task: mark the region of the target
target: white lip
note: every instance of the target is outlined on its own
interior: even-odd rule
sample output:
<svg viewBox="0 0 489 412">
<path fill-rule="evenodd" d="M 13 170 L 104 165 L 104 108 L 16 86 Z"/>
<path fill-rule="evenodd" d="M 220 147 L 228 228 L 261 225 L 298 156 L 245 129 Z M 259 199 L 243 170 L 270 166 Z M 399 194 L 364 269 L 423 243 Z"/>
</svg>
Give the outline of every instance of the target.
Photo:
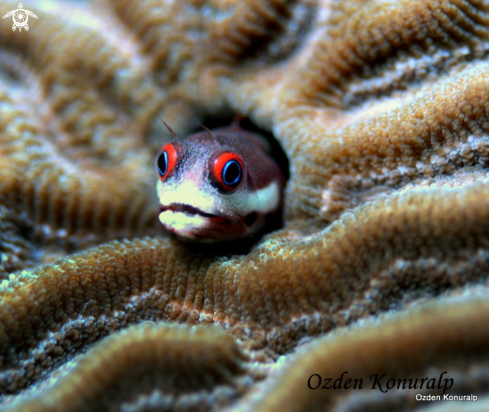
<svg viewBox="0 0 489 412">
<path fill-rule="evenodd" d="M 197 214 L 190 214 L 186 212 L 175 211 L 171 210 L 166 210 L 160 213 L 159 218 L 161 222 L 167 229 L 172 230 L 179 234 L 184 235 L 191 236 L 196 229 L 208 227 L 210 224 L 210 219 L 201 215 Z"/>
<path fill-rule="evenodd" d="M 168 205 L 160 205 L 160 211 L 163 212 L 167 211 L 178 212 L 191 216 L 195 215 L 199 215 L 203 217 L 208 218 L 216 217 L 216 215 L 211 213 L 207 213 L 193 206 L 188 204 L 178 203 L 172 203 Z"/>
<path fill-rule="evenodd" d="M 212 214 L 216 207 L 216 197 L 211 193 L 207 193 L 199 188 L 193 181 L 187 180 L 180 184 L 176 185 L 165 185 L 160 181 L 158 181 L 157 191 L 160 203 L 164 207 L 169 207 L 175 205 L 187 205 L 201 211 L 203 215 L 208 214 Z"/>
</svg>

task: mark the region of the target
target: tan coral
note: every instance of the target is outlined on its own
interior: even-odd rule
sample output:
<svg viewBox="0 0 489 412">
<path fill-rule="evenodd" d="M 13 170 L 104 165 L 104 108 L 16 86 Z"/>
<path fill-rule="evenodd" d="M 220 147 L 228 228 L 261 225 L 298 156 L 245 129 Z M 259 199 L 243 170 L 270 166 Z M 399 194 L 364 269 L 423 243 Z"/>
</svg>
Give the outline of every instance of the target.
<svg viewBox="0 0 489 412">
<path fill-rule="evenodd" d="M 21 61 L 11 53 L 4 54 L 4 70 L 16 73 L 20 91 L 4 89 L 0 96 L 3 107 L 0 126 L 0 158 L 2 162 L 0 196 L 35 226 L 41 237 L 58 238 L 77 244 L 82 236 L 89 238 L 95 236 L 100 240 L 145 231 L 151 226 L 156 212 L 150 171 L 145 166 L 153 160 L 151 151 L 143 147 L 142 124 L 148 123 L 148 117 L 157 110 L 158 92 L 137 68 L 132 67 L 128 58 L 122 55 L 122 51 L 110 46 L 96 32 L 62 23 L 55 17 L 40 12 L 40 30 L 44 29 L 48 36 L 17 37 L 12 34 L 1 39 L 5 47 L 21 49 L 29 58 Z M 127 112 L 116 110 L 105 102 L 107 98 L 113 100 L 113 106 L 122 105 Z M 91 57 L 81 59 L 84 52 Z M 72 234 L 80 238 L 71 240 Z M 97 189 L 102 184 L 105 190 Z M 54 43 L 52 37 L 60 39 Z M 132 122 L 128 129 L 129 118 Z"/>
<path fill-rule="evenodd" d="M 121 327 L 141 321 L 162 319 L 180 323 L 214 323 L 223 327 L 245 342 L 249 349 L 267 349 L 271 355 L 289 352 L 303 338 L 318 334 L 394 307 L 401 307 L 406 301 L 433 294 L 483 278 L 489 269 L 487 252 L 482 249 L 487 243 L 489 200 L 487 187 L 479 183 L 462 188 L 412 191 L 361 208 L 351 216 L 346 216 L 324 232 L 298 242 L 281 242 L 272 240 L 255 249 L 249 256 L 232 258 L 228 263 L 220 257 L 189 253 L 188 246 L 172 245 L 165 241 L 148 240 L 109 244 L 35 271 L 32 277 L 19 281 L 4 292 L 0 316 L 4 320 L 0 346 L 5 369 L 0 376 L 4 392 L 14 392 L 45 376 L 59 361 L 66 362 L 72 355 L 69 347 L 82 348 Z M 37 339 L 30 338 L 35 330 Z"/>
<path fill-rule="evenodd" d="M 363 402 L 379 412 L 404 408 L 416 409 L 420 402 L 415 395 L 430 395 L 443 397 L 451 388 L 461 390 L 465 384 L 475 392 L 485 377 L 478 371 L 463 373 L 468 364 L 475 370 L 478 364 L 487 367 L 488 356 L 487 345 L 489 334 L 487 314 L 489 309 L 486 289 L 469 289 L 464 296 L 433 302 L 407 309 L 404 313 L 380 317 L 380 321 L 370 321 L 349 330 L 343 330 L 304 346 L 279 369 L 275 370 L 270 380 L 258 386 L 250 395 L 243 398 L 237 408 L 241 411 L 265 411 L 286 410 L 292 412 L 308 410 L 337 410 L 342 401 L 342 410 L 354 410 L 362 405 L 359 396 L 364 396 Z M 487 405 L 487 396 L 482 406 L 476 405 L 483 410 Z M 464 359 L 465 366 L 460 367 L 460 358 Z M 334 390 L 334 386 L 342 388 Z"/>
<path fill-rule="evenodd" d="M 135 391 L 130 400 L 112 400 L 107 409 L 215 409 L 221 406 L 241 408 L 248 398 L 236 401 L 265 372 L 265 383 L 249 393 L 261 408 L 285 397 L 292 408 L 306 396 L 298 383 L 311 364 L 328 370 L 337 358 L 363 357 L 362 338 L 380 348 L 356 371 L 361 374 L 382 366 L 383 348 L 391 350 L 389 360 L 400 365 L 400 356 L 416 357 L 403 330 L 416 331 L 419 351 L 429 350 L 430 341 L 453 343 L 446 359 L 457 356 L 460 381 L 471 383 L 471 345 L 487 344 L 485 333 L 477 334 L 477 308 L 487 304 L 486 286 L 481 286 L 481 295 L 466 297 L 466 310 L 440 295 L 476 282 L 485 284 L 488 272 L 489 200 L 487 177 L 489 117 L 488 93 L 489 5 L 483 0 L 349 1 L 275 0 L 242 2 L 213 0 L 164 1 L 146 0 L 75 5 L 40 2 L 31 9 L 39 16 L 28 33 L 0 32 L 0 218 L 1 240 L 15 236 L 1 248 L 2 302 L 0 306 L 0 384 L 7 409 L 30 401 L 30 385 L 52 390 L 71 407 L 89 411 L 92 405 L 81 388 L 69 396 L 71 382 L 99 383 L 102 388 L 114 386 L 113 377 L 104 382 L 100 370 L 82 367 L 96 357 L 111 366 L 117 351 L 122 369 L 139 359 L 151 365 L 154 336 L 147 326 L 99 341 L 119 329 L 148 320 L 195 324 L 215 324 L 229 334 L 209 333 L 209 349 L 220 360 L 231 347 L 246 351 L 256 365 L 237 374 L 248 383 L 242 386 L 229 376 L 224 394 L 186 393 L 179 399 L 152 391 L 157 383 Z M 157 118 L 162 116 L 181 134 L 203 117 L 242 112 L 263 127 L 273 131 L 291 161 L 291 177 L 287 189 L 285 228 L 266 237 L 244 254 L 228 255 L 162 238 L 121 240 L 158 232 L 151 160 L 163 134 Z M 326 337 L 289 367 L 263 366 L 323 333 Z M 332 399 L 343 408 L 367 408 L 372 399 L 360 398 L 354 405 L 346 398 L 328 394 L 307 397 L 313 408 Z M 407 306 L 421 299 L 432 300 L 426 318 Z M 343 345 L 335 330 L 352 324 L 352 346 Z M 143 357 L 131 356 L 124 344 L 138 338 Z M 171 340 L 172 333 L 160 343 L 168 351 L 179 350 L 183 343 Z M 440 364 L 426 359 L 408 370 L 418 372 Z M 396 411 L 404 405 L 384 399 L 376 406 Z M 74 251 L 112 239 L 120 240 L 72 256 Z M 376 325 L 366 329 L 355 322 L 374 315 Z M 209 364 L 199 372 L 204 381 L 216 375 Z M 440 322 L 453 322 L 453 330 L 433 328 Z M 335 357 L 322 357 L 321 350 L 334 347 Z M 291 387 L 285 392 L 271 393 L 282 382 Z M 34 268 L 55 256 L 64 257 L 50 265 Z M 387 319 L 381 315 L 390 309 L 402 312 Z M 15 3 L 0 2 L 0 9 L 13 10 Z M 268 370 L 286 372 L 284 380 Z M 51 378 L 67 375 L 51 387 Z M 459 390 L 465 393 L 473 389 L 468 383 Z M 353 364 L 338 362 L 338 370 Z M 156 327 L 164 335 L 167 326 Z"/>
<path fill-rule="evenodd" d="M 113 410 L 114 401 L 130 406 L 135 394 L 148 393 L 156 387 L 165 396 L 164 404 L 185 407 L 201 408 L 219 404 L 244 392 L 253 380 L 244 378 L 247 372 L 256 378 L 260 377 L 260 372 L 254 372 L 246 363 L 249 359 L 230 336 L 212 328 L 198 328 L 178 327 L 160 323 L 156 325 L 147 322 L 111 336 L 79 359 L 69 372 L 58 378 L 58 382 L 46 388 L 38 388 L 12 404 L 10 409 L 24 412 L 31 411 L 76 411 Z M 188 400 L 193 392 L 198 392 L 200 396 L 194 396 L 193 402 Z M 125 374 L 121 374 L 120 365 L 124 365 Z"/>
</svg>

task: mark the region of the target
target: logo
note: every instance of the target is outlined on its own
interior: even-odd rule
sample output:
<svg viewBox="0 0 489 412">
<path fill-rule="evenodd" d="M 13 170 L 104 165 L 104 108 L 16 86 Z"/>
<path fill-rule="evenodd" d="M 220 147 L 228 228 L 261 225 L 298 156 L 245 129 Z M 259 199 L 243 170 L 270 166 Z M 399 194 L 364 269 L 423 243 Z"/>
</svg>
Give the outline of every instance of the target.
<svg viewBox="0 0 489 412">
<path fill-rule="evenodd" d="M 29 30 L 28 21 L 28 17 L 29 15 L 37 19 L 39 18 L 35 14 L 30 11 L 24 9 L 22 3 L 19 2 L 18 9 L 9 12 L 3 16 L 3 20 L 4 19 L 12 15 L 13 17 L 13 23 L 12 30 L 15 31 L 18 27 L 20 32 L 23 28 L 27 31 Z"/>
</svg>

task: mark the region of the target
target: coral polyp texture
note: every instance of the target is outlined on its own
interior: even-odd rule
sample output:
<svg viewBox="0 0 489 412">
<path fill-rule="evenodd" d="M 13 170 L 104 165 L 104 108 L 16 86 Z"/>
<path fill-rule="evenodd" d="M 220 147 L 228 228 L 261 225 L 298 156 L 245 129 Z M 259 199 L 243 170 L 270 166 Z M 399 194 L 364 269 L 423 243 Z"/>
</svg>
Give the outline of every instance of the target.
<svg viewBox="0 0 489 412">
<path fill-rule="evenodd" d="M 278 411 L 323 411 L 487 410 L 489 403 L 489 9 L 488 0 L 178 0 L 112 1 L 92 2 L 35 2 L 23 5 L 38 16 L 25 32 L 13 31 L 10 17 L 0 21 L 0 411 Z M 168 137 L 158 118 L 164 119 L 181 137 L 194 130 L 197 123 L 240 113 L 277 138 L 290 162 L 283 227 L 242 250 L 197 247 L 168 237 L 159 223 L 153 157 Z M 440 377 L 451 379 L 450 396 L 478 396 L 478 402 L 417 402 L 416 395 L 444 395 Z M 310 389 L 342 376 L 363 381 L 363 388 Z M 406 379 L 436 378 L 438 385 L 397 388 Z M 0 1 L 0 15 L 18 8 L 17 2 Z M 372 375 L 385 376 L 372 390 Z"/>
</svg>

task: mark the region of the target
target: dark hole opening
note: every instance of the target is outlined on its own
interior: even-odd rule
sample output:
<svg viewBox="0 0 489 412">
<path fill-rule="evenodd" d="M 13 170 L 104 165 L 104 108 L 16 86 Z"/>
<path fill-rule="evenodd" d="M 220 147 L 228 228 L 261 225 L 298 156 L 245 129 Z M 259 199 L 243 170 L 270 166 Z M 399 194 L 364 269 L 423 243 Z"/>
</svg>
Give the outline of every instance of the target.
<svg viewBox="0 0 489 412">
<path fill-rule="evenodd" d="M 245 223 L 249 226 L 254 225 L 252 224 L 256 221 L 257 215 L 255 212 L 253 212 L 249 214 L 245 217 Z"/>
</svg>

